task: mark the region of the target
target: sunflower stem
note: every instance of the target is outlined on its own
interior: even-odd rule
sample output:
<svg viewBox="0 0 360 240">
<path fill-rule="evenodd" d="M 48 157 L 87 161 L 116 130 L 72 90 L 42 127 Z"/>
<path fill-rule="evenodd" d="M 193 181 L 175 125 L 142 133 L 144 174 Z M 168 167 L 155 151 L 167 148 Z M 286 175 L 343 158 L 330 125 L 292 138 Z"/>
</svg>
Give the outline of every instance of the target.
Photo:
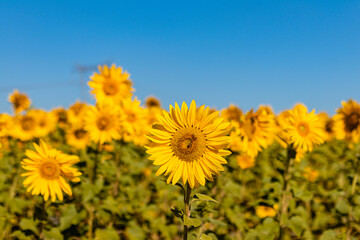
<svg viewBox="0 0 360 240">
<path fill-rule="evenodd" d="M 289 181 L 291 177 L 290 170 L 292 163 L 296 153 L 293 148 L 291 144 L 287 149 L 287 155 L 285 165 L 285 170 L 283 176 L 284 181 L 283 188 L 283 193 L 280 204 L 280 213 L 279 215 L 280 219 L 279 240 L 281 240 L 285 239 L 286 231 L 286 225 L 284 221 L 285 219 L 283 218 L 287 217 L 288 212 L 288 208 L 289 202 L 291 197 L 289 193 L 290 191 L 290 186 Z"/>
<path fill-rule="evenodd" d="M 184 195 L 185 211 L 185 215 L 188 217 L 190 217 L 191 212 L 190 211 L 190 201 L 191 189 L 189 183 L 187 183 L 186 186 L 186 191 L 184 187 Z M 184 227 L 183 240 L 187 240 L 188 232 L 188 226 L 184 224 Z"/>
</svg>

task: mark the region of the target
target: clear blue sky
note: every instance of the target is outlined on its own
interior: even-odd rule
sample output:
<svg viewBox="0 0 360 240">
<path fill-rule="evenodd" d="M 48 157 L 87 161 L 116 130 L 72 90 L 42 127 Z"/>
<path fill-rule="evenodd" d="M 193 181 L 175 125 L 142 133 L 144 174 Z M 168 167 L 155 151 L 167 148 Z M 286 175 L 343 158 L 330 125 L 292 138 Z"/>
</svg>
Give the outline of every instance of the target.
<svg viewBox="0 0 360 240">
<path fill-rule="evenodd" d="M 15 87 L 28 94 L 36 107 L 48 109 L 61 105 L 67 107 L 82 96 L 78 74 L 75 70 L 75 64 L 94 65 L 105 62 L 113 62 L 125 68 L 131 75 L 137 95 L 141 100 L 150 95 L 159 97 L 165 108 L 177 101 L 189 101 L 194 98 L 198 103 L 220 108 L 226 107 L 231 102 L 246 110 L 261 104 L 271 104 L 276 112 L 291 107 L 297 102 L 304 102 L 308 107 L 333 113 L 342 100 L 353 98 L 360 101 L 360 1 L 249 1 L 167 1 L 0 1 L 0 112 L 11 110 L 6 97 Z M 86 87 L 87 100 L 91 98 Z"/>
</svg>

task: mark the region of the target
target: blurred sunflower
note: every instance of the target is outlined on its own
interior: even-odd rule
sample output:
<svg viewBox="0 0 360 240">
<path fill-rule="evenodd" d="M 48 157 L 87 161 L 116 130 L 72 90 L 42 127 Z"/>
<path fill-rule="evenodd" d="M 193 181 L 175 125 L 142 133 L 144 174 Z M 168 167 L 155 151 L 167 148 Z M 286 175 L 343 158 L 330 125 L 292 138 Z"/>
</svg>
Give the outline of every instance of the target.
<svg viewBox="0 0 360 240">
<path fill-rule="evenodd" d="M 28 111 L 28 115 L 30 115 L 34 117 L 36 119 L 37 127 L 36 133 L 36 137 L 43 137 L 47 135 L 51 132 L 56 128 L 56 120 L 54 115 L 47 112 L 43 110 L 37 109 L 33 109 Z"/>
<path fill-rule="evenodd" d="M 222 110 L 220 116 L 230 121 L 232 129 L 233 128 L 238 129 L 240 126 L 244 116 L 242 110 L 236 106 L 232 104 L 229 104 L 231 105 L 227 108 Z"/>
<path fill-rule="evenodd" d="M 3 113 L 1 113 L 0 116 L 0 138 L 3 137 L 7 136 L 11 128 L 12 130 L 13 121 L 12 117 L 10 115 Z"/>
<path fill-rule="evenodd" d="M 276 130 L 275 122 L 275 118 L 271 115 L 266 113 L 261 107 L 256 112 L 250 111 L 246 113 L 241 123 L 240 128 L 236 129 L 236 133 L 232 137 L 233 139 L 231 149 L 234 150 L 244 152 L 253 157 L 255 157 L 261 149 L 267 147 L 271 143 L 274 138 Z"/>
<path fill-rule="evenodd" d="M 88 84 L 92 89 L 91 93 L 95 95 L 97 102 L 105 102 L 110 101 L 114 103 L 119 103 L 122 99 L 126 98 L 131 97 L 134 90 L 132 87 L 132 83 L 129 77 L 131 76 L 127 72 L 123 72 L 122 67 L 116 67 L 114 63 L 110 68 L 106 65 L 98 67 L 100 73 L 94 73 L 94 74 Z"/>
<path fill-rule="evenodd" d="M 291 111 L 290 124 L 288 125 L 286 130 L 290 140 L 290 143 L 293 143 L 294 147 L 295 148 L 305 152 L 312 151 L 313 147 L 320 144 L 324 142 L 325 134 L 321 119 L 315 114 L 315 110 L 309 113 L 306 107 L 302 104 L 297 104 Z"/>
<path fill-rule="evenodd" d="M 273 207 L 269 206 L 257 206 L 256 209 L 256 214 L 259 218 L 274 217 L 276 216 L 276 211 Z"/>
<path fill-rule="evenodd" d="M 26 155 L 28 158 L 23 159 L 21 163 L 26 172 L 20 175 L 26 177 L 23 183 L 29 193 L 31 191 L 33 195 L 43 195 L 45 201 L 47 201 L 50 196 L 52 202 L 56 201 L 57 197 L 61 202 L 63 199 L 63 191 L 71 196 L 72 192 L 69 184 L 64 180 L 67 179 L 73 182 L 79 182 L 81 173 L 75 168 L 72 165 L 80 161 L 77 156 L 65 154 L 55 149 L 51 149 L 44 141 L 40 140 L 40 145 L 34 144 L 35 151 L 31 150 L 26 150 Z"/>
<path fill-rule="evenodd" d="M 65 128 L 67 127 L 69 123 L 68 114 L 67 110 L 62 107 L 60 107 L 52 110 L 51 113 L 52 114 L 54 115 L 58 125 L 61 128 Z"/>
<path fill-rule="evenodd" d="M 291 112 L 290 110 L 286 110 L 282 112 L 276 117 L 276 126 L 277 130 L 276 133 L 275 138 L 280 145 L 285 148 L 287 148 L 288 144 L 290 144 L 290 138 L 288 134 L 286 133 L 285 129 L 291 124 L 290 120 L 291 116 Z"/>
<path fill-rule="evenodd" d="M 145 104 L 147 112 L 147 117 L 149 125 L 150 125 L 154 124 L 157 120 L 157 116 L 159 113 L 160 115 L 162 110 L 161 108 L 161 104 L 159 100 L 157 98 L 153 97 L 148 97 L 145 102 Z"/>
<path fill-rule="evenodd" d="M 155 97 L 151 96 L 147 98 L 145 102 L 145 106 L 148 108 L 161 108 L 161 104 L 159 100 Z"/>
<path fill-rule="evenodd" d="M 243 169 L 252 168 L 255 164 L 255 157 L 249 156 L 249 155 L 245 153 L 242 153 L 236 156 L 236 158 L 237 162 L 241 169 Z"/>
<path fill-rule="evenodd" d="M 337 139 L 343 139 L 351 142 L 355 142 L 355 143 L 360 141 L 360 104 L 352 99 L 346 102 L 344 100 L 342 103 L 342 107 L 337 110 L 337 114 L 334 117 L 334 131 Z"/>
<path fill-rule="evenodd" d="M 322 122 L 324 130 L 325 130 L 325 140 L 328 141 L 329 141 L 335 137 L 334 129 L 334 121 L 332 117 L 329 117 L 328 113 L 322 112 L 318 114 L 318 115 Z"/>
<path fill-rule="evenodd" d="M 32 139 L 37 136 L 38 132 L 38 127 L 37 120 L 35 116 L 35 115 L 30 112 L 24 115 L 17 115 L 14 119 L 14 126 L 10 131 L 10 135 L 23 141 L 27 141 Z"/>
<path fill-rule="evenodd" d="M 66 135 L 67 144 L 74 147 L 78 149 L 85 149 L 89 142 L 89 135 L 87 131 L 85 130 L 83 126 L 79 125 L 80 126 L 73 126 L 68 129 L 67 128 Z"/>
<path fill-rule="evenodd" d="M 13 108 L 15 113 L 17 114 L 29 108 L 31 103 L 30 99 L 28 98 L 26 94 L 20 93 L 19 92 L 16 88 L 9 96 L 9 102 L 12 103 Z"/>
<path fill-rule="evenodd" d="M 149 130 L 151 126 L 148 121 L 148 117 L 147 112 L 144 108 L 140 106 L 140 101 L 135 98 L 133 101 L 131 98 L 126 98 L 121 101 L 121 113 L 120 113 L 123 118 L 122 124 L 123 130 L 123 136 L 124 140 L 129 142 L 134 140 L 133 138 L 141 137 L 145 138 L 144 141 L 146 141 L 145 135 L 147 134 L 146 130 Z"/>
<path fill-rule="evenodd" d="M 315 182 L 319 175 L 319 171 L 315 169 L 313 169 L 310 167 L 305 167 L 304 170 L 303 176 L 311 182 Z"/>
<path fill-rule="evenodd" d="M 69 123 L 72 125 L 84 124 L 84 119 L 88 106 L 86 103 L 78 102 L 75 103 L 69 107 L 68 114 Z"/>
<path fill-rule="evenodd" d="M 85 120 L 85 129 L 89 134 L 91 140 L 97 143 L 102 144 L 106 142 L 111 142 L 112 139 L 120 139 L 121 137 L 120 133 L 121 129 L 120 123 L 121 119 L 119 113 L 119 109 L 116 105 L 110 104 L 98 104 L 95 106 L 90 106 L 87 112 Z"/>
<path fill-rule="evenodd" d="M 165 111 L 159 117 L 159 124 L 153 126 L 148 137 L 153 142 L 147 147 L 150 160 L 154 161 L 154 165 L 162 165 L 155 174 L 158 176 L 162 174 L 169 176 L 166 182 L 176 184 L 181 178 L 184 185 L 188 182 L 191 189 L 200 185 L 205 185 L 206 179 L 213 182 L 213 175 L 218 175 L 220 171 L 224 171 L 222 164 L 228 163 L 223 157 L 231 154 L 231 152 L 224 149 L 228 147 L 230 139 L 227 135 L 229 130 L 230 123 L 225 122 L 223 118 L 219 118 L 219 112 L 209 113 L 210 109 L 203 106 L 196 108 L 196 104 L 193 99 L 189 109 L 184 101 L 181 110 L 176 102 L 174 107 L 170 105 L 169 112 Z"/>
</svg>

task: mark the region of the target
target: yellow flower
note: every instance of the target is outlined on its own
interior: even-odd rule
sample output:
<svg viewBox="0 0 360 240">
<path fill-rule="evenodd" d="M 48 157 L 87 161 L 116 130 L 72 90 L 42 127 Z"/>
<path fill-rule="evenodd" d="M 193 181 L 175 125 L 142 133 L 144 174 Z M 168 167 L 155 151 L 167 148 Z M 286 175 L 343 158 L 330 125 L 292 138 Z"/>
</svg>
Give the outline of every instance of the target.
<svg viewBox="0 0 360 240">
<path fill-rule="evenodd" d="M 153 143 L 147 147 L 150 160 L 154 161 L 154 165 L 161 165 L 156 174 L 158 176 L 162 174 L 169 176 L 166 182 L 176 184 L 181 178 L 184 185 L 188 182 L 191 189 L 200 185 L 204 186 L 206 179 L 213 182 L 213 175 L 218 175 L 220 171 L 224 171 L 222 164 L 227 164 L 227 162 L 223 157 L 232 153 L 224 148 L 228 147 L 230 139 L 227 135 L 229 130 L 229 123 L 225 122 L 223 118 L 219 118 L 219 112 L 209 113 L 210 109 L 203 106 L 196 108 L 196 104 L 193 99 L 189 109 L 185 102 L 181 106 L 181 110 L 176 102 L 174 107 L 170 105 L 170 112 L 164 111 L 159 117 L 159 125 L 154 125 L 148 137 Z"/>
<path fill-rule="evenodd" d="M 156 123 L 157 119 L 157 115 L 162 113 L 160 112 L 162 111 L 160 101 L 154 97 L 148 97 L 146 100 L 145 104 L 147 112 L 147 117 L 149 125 Z"/>
<path fill-rule="evenodd" d="M 124 140 L 129 142 L 134 140 L 134 138 L 142 137 L 146 144 L 146 139 L 145 135 L 146 135 L 148 130 L 150 130 L 150 124 L 148 123 L 147 112 L 145 109 L 140 106 L 140 102 L 136 98 L 133 100 L 130 98 L 126 98 L 121 101 L 121 112 L 122 120 L 123 136 Z"/>
<path fill-rule="evenodd" d="M 145 106 L 150 109 L 151 108 L 161 108 L 161 104 L 159 100 L 156 98 L 152 96 L 151 96 L 147 98 L 145 102 Z"/>
<path fill-rule="evenodd" d="M 68 115 L 69 123 L 72 125 L 80 125 L 84 123 L 84 120 L 86 112 L 88 108 L 88 105 L 85 103 L 80 102 L 76 102 L 71 106 L 70 107 L 68 111 Z"/>
<path fill-rule="evenodd" d="M 9 132 L 10 128 L 11 130 L 13 125 L 13 120 L 11 116 L 7 114 L 3 113 L 4 114 L 0 114 L 0 138 L 6 136 L 8 136 Z"/>
<path fill-rule="evenodd" d="M 55 116 L 55 118 L 59 127 L 64 128 L 68 126 L 68 122 L 69 123 L 67 110 L 61 107 L 54 109 L 50 112 Z"/>
<path fill-rule="evenodd" d="M 236 156 L 236 158 L 237 162 L 241 169 L 245 169 L 253 167 L 255 164 L 255 157 L 252 157 L 245 153 L 242 153 Z"/>
<path fill-rule="evenodd" d="M 38 126 L 37 121 L 35 115 L 30 112 L 24 115 L 17 115 L 14 119 L 14 125 L 13 129 L 10 130 L 10 135 L 23 141 L 27 141 L 33 139 L 37 134 Z"/>
<path fill-rule="evenodd" d="M 269 206 L 257 206 L 256 209 L 256 215 L 261 218 L 271 217 L 275 217 L 276 215 L 276 210 L 273 208 Z"/>
<path fill-rule="evenodd" d="M 243 115 L 243 113 L 241 109 L 236 106 L 232 104 L 229 104 L 231 105 L 227 108 L 222 110 L 221 113 L 221 117 L 222 117 L 230 121 L 234 127 L 239 127 L 239 124 L 242 119 Z"/>
<path fill-rule="evenodd" d="M 313 147 L 320 144 L 324 142 L 325 134 L 321 119 L 315 114 L 315 110 L 309 113 L 306 107 L 301 104 L 297 104 L 291 112 L 290 123 L 286 130 L 289 137 L 291 143 L 293 143 L 295 149 L 306 152 L 308 151 L 312 151 Z"/>
<path fill-rule="evenodd" d="M 89 141 L 89 136 L 88 132 L 84 129 L 84 127 L 80 125 L 81 126 L 73 126 L 69 128 L 66 132 L 66 136 L 67 144 L 74 147 L 78 149 L 85 149 L 88 144 L 90 140 Z"/>
<path fill-rule="evenodd" d="M 322 122 L 324 130 L 325 130 L 325 140 L 329 141 L 335 137 L 334 130 L 334 121 L 332 117 L 329 117 L 327 113 L 323 112 L 321 113 L 318 114 L 318 115 Z"/>
<path fill-rule="evenodd" d="M 131 97 L 134 90 L 132 87 L 132 83 L 129 78 L 130 76 L 127 72 L 123 72 L 122 67 L 116 67 L 114 63 L 109 69 L 105 64 L 103 67 L 99 66 L 98 68 L 100 73 L 95 73 L 91 78 L 92 81 L 89 81 L 89 86 L 93 89 L 90 93 L 95 94 L 96 100 L 99 102 L 107 102 L 109 101 L 115 103 L 119 103 L 122 99 L 126 98 Z"/>
<path fill-rule="evenodd" d="M 43 195 L 45 201 L 47 201 L 50 196 L 52 202 L 56 201 L 57 197 L 61 202 L 63 199 L 63 191 L 71 196 L 72 192 L 70 186 L 64 179 L 67 179 L 73 182 L 79 182 L 81 173 L 75 168 L 72 165 L 80 161 L 77 156 L 65 154 L 55 149 L 51 149 L 46 143 L 40 140 L 40 145 L 34 144 L 35 151 L 31 150 L 26 150 L 26 155 L 28 158 L 23 159 L 21 163 L 26 172 L 20 175 L 26 177 L 23 183 L 29 193 L 31 191 L 33 195 Z"/>
<path fill-rule="evenodd" d="M 121 137 L 120 132 L 121 128 L 120 123 L 119 109 L 116 105 L 108 104 L 97 104 L 96 107 L 90 106 L 87 112 L 85 120 L 85 129 L 89 134 L 91 140 L 97 143 L 103 144 L 103 143 L 112 141 L 112 139 L 120 139 Z"/>
<path fill-rule="evenodd" d="M 35 136 L 38 137 L 43 137 L 47 135 L 51 132 L 56 128 L 56 120 L 54 115 L 39 109 L 35 109 L 33 110 L 29 110 L 27 114 L 31 116 L 36 119 L 36 122 L 37 126 Z"/>
<path fill-rule="evenodd" d="M 9 95 L 9 102 L 12 103 L 14 111 L 17 114 L 29 108 L 31 103 L 30 99 L 28 98 L 26 94 L 20 93 L 19 92 L 16 88 L 14 91 L 14 92 Z"/>
<path fill-rule="evenodd" d="M 288 127 L 291 123 L 290 121 L 291 117 L 291 110 L 285 110 L 278 115 L 276 119 L 277 134 L 276 134 L 275 138 L 277 141 L 282 147 L 287 148 L 288 144 L 290 144 L 290 138 L 286 131 L 283 130 Z"/>
<path fill-rule="evenodd" d="M 312 167 L 306 167 L 304 170 L 303 176 L 307 179 L 312 182 L 315 182 L 317 178 L 319 175 L 319 171 L 316 170 L 311 168 Z"/>
<path fill-rule="evenodd" d="M 255 157 L 261 149 L 266 147 L 273 141 L 275 134 L 276 130 L 275 123 L 275 119 L 273 115 L 268 114 L 260 107 L 255 113 L 252 109 L 246 114 L 240 124 L 239 128 L 234 131 L 237 133 L 232 136 L 233 139 L 231 149 L 234 150 L 244 152 L 253 157 Z"/>
<path fill-rule="evenodd" d="M 346 102 L 342 101 L 342 107 L 337 110 L 337 114 L 334 117 L 334 131 L 337 139 L 343 139 L 352 142 L 360 142 L 360 104 L 354 100 L 350 100 Z"/>
</svg>

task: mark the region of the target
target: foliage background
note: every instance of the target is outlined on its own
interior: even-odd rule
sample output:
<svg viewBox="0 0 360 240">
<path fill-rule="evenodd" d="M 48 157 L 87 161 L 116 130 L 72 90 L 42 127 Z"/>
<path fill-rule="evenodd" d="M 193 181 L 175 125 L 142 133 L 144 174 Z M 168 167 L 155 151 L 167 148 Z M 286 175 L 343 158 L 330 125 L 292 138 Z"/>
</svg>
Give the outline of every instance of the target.
<svg viewBox="0 0 360 240">
<path fill-rule="evenodd" d="M 41 196 L 33 196 L 25 191 L 20 174 L 19 162 L 24 156 L 24 149 L 33 148 L 32 144 L 10 140 L 7 146 L 3 146 L 0 167 L 0 231 L 2 239 L 36 239 L 40 238 L 53 239 L 140 239 L 181 239 L 182 222 L 172 214 L 171 209 L 183 208 L 183 194 L 181 188 L 166 184 L 161 177 L 155 177 L 156 168 L 147 158 L 144 148 L 118 141 L 99 150 L 95 145 L 83 150 L 75 151 L 64 143 L 63 132 L 59 129 L 48 137 L 53 146 L 67 153 L 79 155 L 81 160 L 77 166 L 84 174 L 80 183 L 72 184 L 73 197 L 67 196 L 63 202 L 44 203 Z M 358 190 L 354 195 L 350 195 L 352 182 L 358 167 L 355 153 L 359 150 L 341 141 L 335 140 L 318 147 L 300 162 L 295 162 L 291 172 L 292 177 L 290 182 L 293 198 L 289 204 L 289 212 L 285 222 L 291 231 L 292 239 L 319 239 L 323 240 L 344 239 L 346 230 L 350 223 L 355 232 L 354 239 L 359 236 L 360 204 L 360 196 Z M 202 219 L 201 227 L 191 229 L 191 239 L 196 239 L 204 232 L 213 239 L 277 239 L 279 226 L 278 213 L 275 217 L 259 218 L 255 210 L 259 205 L 272 206 L 280 201 L 283 191 L 284 160 L 287 151 L 275 143 L 260 153 L 253 168 L 242 170 L 238 167 L 234 154 L 228 158 L 229 163 L 222 174 L 216 177 L 215 182 L 209 182 L 203 187 L 196 189 L 194 193 L 204 193 L 217 200 L 219 204 L 211 202 L 195 202 L 192 207 L 192 216 Z M 319 171 L 319 176 L 312 182 L 304 176 L 304 169 L 309 166 Z M 96 173 L 92 170 L 97 159 Z"/>
</svg>

